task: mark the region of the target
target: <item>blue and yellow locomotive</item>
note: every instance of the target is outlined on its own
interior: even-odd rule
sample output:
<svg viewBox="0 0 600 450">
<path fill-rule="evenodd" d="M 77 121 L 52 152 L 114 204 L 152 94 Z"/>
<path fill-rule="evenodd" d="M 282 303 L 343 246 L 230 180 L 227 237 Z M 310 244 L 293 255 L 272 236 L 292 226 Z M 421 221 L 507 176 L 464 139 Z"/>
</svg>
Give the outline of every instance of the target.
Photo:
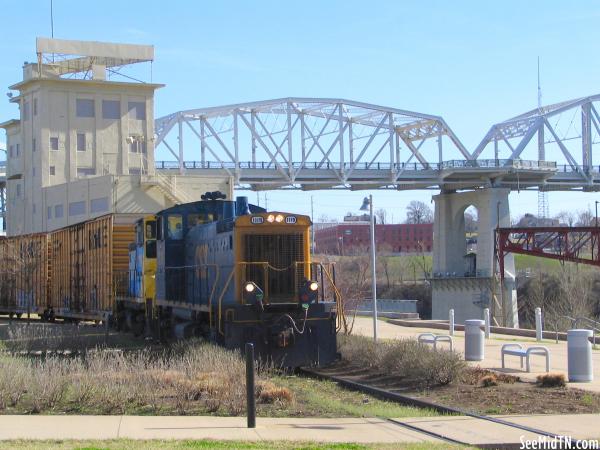
<svg viewBox="0 0 600 450">
<path fill-rule="evenodd" d="M 310 219 L 306 216 L 280 212 L 268 212 L 262 208 L 248 204 L 247 197 L 239 197 L 234 201 L 227 201 L 221 193 L 206 193 L 201 201 L 172 207 L 156 214 L 156 270 L 155 275 L 156 295 L 152 302 L 151 326 L 161 338 L 176 337 L 204 336 L 229 348 L 241 348 L 246 342 L 252 342 L 261 358 L 282 367 L 292 367 L 327 364 L 336 358 L 336 329 L 337 315 L 336 302 L 339 297 L 335 284 L 335 272 L 330 268 L 311 261 L 310 246 Z M 132 258 L 133 272 L 146 273 L 140 266 L 147 263 L 147 258 Z"/>
</svg>

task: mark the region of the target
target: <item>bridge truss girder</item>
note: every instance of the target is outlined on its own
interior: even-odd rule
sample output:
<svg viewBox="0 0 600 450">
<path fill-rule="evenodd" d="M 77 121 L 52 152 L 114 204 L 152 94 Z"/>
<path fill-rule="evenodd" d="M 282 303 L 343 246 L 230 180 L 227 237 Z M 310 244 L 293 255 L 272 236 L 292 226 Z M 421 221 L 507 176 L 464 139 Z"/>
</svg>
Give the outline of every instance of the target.
<svg viewBox="0 0 600 450">
<path fill-rule="evenodd" d="M 492 126 L 472 154 L 473 159 L 477 159 L 493 145 L 494 159 L 504 158 L 508 160 L 517 160 L 528 150 L 534 150 L 539 161 L 550 159 L 554 161 L 562 160 L 564 163 L 562 172 L 571 172 L 570 178 L 580 181 L 575 183 L 584 189 L 595 190 L 593 181 L 597 180 L 598 170 L 593 168 L 593 146 L 600 141 L 600 120 L 599 109 L 600 95 L 594 95 L 538 108 Z M 557 153 L 548 159 L 548 144 L 555 146 Z M 546 187 L 552 189 L 550 182 Z"/>
<path fill-rule="evenodd" d="M 520 227 L 500 228 L 496 229 L 496 253 L 499 259 L 501 277 L 504 278 L 504 258 L 509 253 L 515 253 L 540 257 L 558 260 L 562 263 L 571 262 L 600 266 L 600 228 L 595 226 L 587 226 L 583 227 Z"/>
<path fill-rule="evenodd" d="M 284 186 L 347 186 L 361 183 L 354 178 L 358 169 L 380 169 L 383 163 L 389 172 L 384 180 L 371 180 L 376 185 L 395 185 L 412 163 L 425 170 L 432 169 L 431 159 L 424 156 L 423 147 L 429 146 L 429 155 L 433 154 L 440 165 L 449 149 L 461 159 L 468 160 L 472 157 L 441 117 L 340 99 L 285 98 L 273 100 L 183 111 L 157 119 L 155 123 L 155 147 L 164 146 L 176 160 L 181 174 L 186 170 L 184 159 L 184 139 L 192 138 L 199 153 L 199 163 L 202 168 L 211 160 L 239 184 L 244 178 L 244 170 L 256 169 L 256 164 L 276 175 L 263 183 Z M 329 172 L 325 180 L 312 176 L 310 171 L 325 169 Z M 175 129 L 177 145 L 171 145 L 167 139 Z"/>
</svg>

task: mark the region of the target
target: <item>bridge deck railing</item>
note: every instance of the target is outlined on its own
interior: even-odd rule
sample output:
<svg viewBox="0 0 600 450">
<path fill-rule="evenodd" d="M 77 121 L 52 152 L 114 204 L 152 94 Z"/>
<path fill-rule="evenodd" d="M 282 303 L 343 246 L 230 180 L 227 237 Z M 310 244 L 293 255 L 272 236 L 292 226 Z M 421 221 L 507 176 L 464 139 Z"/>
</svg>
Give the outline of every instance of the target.
<svg viewBox="0 0 600 450">
<path fill-rule="evenodd" d="M 264 162 L 242 161 L 236 162 L 200 161 L 185 161 L 183 165 L 185 169 L 255 169 L 264 170 L 278 167 L 297 169 L 316 170 L 320 169 L 331 170 L 351 169 L 358 170 L 435 171 L 451 169 L 476 168 L 486 169 L 493 168 L 508 168 L 538 170 L 555 170 L 565 172 L 572 171 L 571 167 L 567 165 L 558 166 L 556 162 L 546 161 L 513 160 L 507 159 L 483 159 L 481 160 L 452 160 L 439 163 L 397 163 L 375 162 L 347 163 L 331 162 L 294 162 L 290 164 L 283 162 Z M 179 163 L 175 161 L 155 161 L 156 168 L 162 170 L 179 169 Z M 596 166 L 596 170 L 600 171 L 600 166 Z"/>
</svg>

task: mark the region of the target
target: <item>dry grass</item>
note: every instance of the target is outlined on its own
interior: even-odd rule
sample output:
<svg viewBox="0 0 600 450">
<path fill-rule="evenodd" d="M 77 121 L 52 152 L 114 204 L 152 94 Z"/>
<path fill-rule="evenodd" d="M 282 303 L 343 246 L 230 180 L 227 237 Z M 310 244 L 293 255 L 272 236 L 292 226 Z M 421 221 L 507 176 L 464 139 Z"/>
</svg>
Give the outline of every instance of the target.
<svg viewBox="0 0 600 450">
<path fill-rule="evenodd" d="M 538 386 L 543 387 L 548 387 L 552 388 L 557 387 L 566 387 L 566 379 L 564 374 L 560 373 L 548 373 L 547 374 L 537 375 L 536 379 Z"/>
<path fill-rule="evenodd" d="M 83 356 L 68 358 L 55 355 L 34 359 L 21 356 L 0 355 L 0 411 L 34 413 L 58 411 L 109 414 L 119 414 L 131 412 L 154 414 L 164 413 L 169 414 L 216 413 L 228 415 L 240 415 L 245 409 L 245 364 L 238 353 L 198 341 L 189 341 L 161 350 L 140 350 L 128 352 L 104 350 L 89 351 Z M 263 384 L 257 394 L 258 402 L 285 404 L 294 400 L 289 390 L 270 384 Z M 267 374 L 264 369 L 259 376 L 259 385 Z"/>
<path fill-rule="evenodd" d="M 294 397 L 292 393 L 288 388 L 277 386 L 270 381 L 260 381 L 257 385 L 257 397 L 260 403 L 268 404 L 283 405 L 294 403 Z"/>
<path fill-rule="evenodd" d="M 419 343 L 411 339 L 406 339 L 375 343 L 368 338 L 357 336 L 340 336 L 338 338 L 339 348 L 343 359 L 356 366 L 368 369 L 372 369 L 383 374 L 393 374 L 421 387 L 431 387 L 449 384 L 460 376 L 467 366 L 458 353 L 442 350 L 435 351 L 430 346 Z"/>
<path fill-rule="evenodd" d="M 480 382 L 481 386 L 486 387 L 498 386 L 498 379 L 496 375 L 492 374 L 484 376 L 480 380 Z"/>
<path fill-rule="evenodd" d="M 501 373 L 495 373 L 489 370 L 478 367 L 469 367 L 461 373 L 460 382 L 470 385 L 476 385 L 478 386 L 483 385 L 483 380 L 484 378 L 493 376 L 498 384 L 513 384 L 521 380 L 518 376 Z"/>
</svg>

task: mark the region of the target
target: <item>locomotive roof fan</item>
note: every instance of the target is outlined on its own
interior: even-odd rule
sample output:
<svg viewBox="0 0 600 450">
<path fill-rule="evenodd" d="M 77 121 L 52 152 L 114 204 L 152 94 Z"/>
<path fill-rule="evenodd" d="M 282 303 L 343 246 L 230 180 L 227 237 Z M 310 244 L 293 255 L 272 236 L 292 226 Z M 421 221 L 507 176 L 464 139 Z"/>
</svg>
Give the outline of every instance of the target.
<svg viewBox="0 0 600 450">
<path fill-rule="evenodd" d="M 224 200 L 226 199 L 226 195 L 219 191 L 213 191 L 211 192 L 207 191 L 206 193 L 201 195 L 201 199 L 204 200 L 209 201 L 213 201 L 220 200 L 220 199 Z"/>
</svg>

